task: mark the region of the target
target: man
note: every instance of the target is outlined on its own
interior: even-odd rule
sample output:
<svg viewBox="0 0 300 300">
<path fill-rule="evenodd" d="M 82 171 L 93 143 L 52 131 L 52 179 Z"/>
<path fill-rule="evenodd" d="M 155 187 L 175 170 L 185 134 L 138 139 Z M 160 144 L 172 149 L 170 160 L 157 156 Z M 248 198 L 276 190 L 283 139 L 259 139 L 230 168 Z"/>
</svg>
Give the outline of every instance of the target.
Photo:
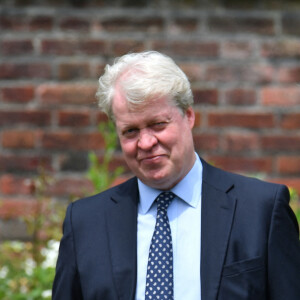
<svg viewBox="0 0 300 300">
<path fill-rule="evenodd" d="M 77 201 L 68 207 L 64 224 L 64 235 L 61 242 L 53 291 L 53 300 L 137 299 L 214 300 L 241 300 L 245 299 L 300 300 L 300 247 L 297 221 L 289 206 L 289 195 L 286 187 L 240 176 L 226 172 L 211 166 L 197 156 L 194 150 L 192 133 L 195 117 L 192 107 L 193 99 L 189 82 L 185 75 L 170 58 L 155 51 L 126 55 L 117 60 L 114 65 L 106 67 L 105 73 L 99 80 L 99 88 L 97 95 L 101 109 L 114 121 L 126 163 L 137 177 L 97 195 Z"/>
</svg>

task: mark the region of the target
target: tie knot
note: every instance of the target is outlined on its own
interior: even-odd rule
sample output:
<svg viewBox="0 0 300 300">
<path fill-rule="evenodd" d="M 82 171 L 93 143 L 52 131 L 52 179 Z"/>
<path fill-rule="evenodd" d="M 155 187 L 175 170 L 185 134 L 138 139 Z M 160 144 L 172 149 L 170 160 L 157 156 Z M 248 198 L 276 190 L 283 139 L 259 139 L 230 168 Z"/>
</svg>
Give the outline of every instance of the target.
<svg viewBox="0 0 300 300">
<path fill-rule="evenodd" d="M 157 209 L 160 210 L 167 210 L 168 207 L 172 200 L 174 199 L 175 195 L 175 194 L 169 191 L 164 192 L 160 193 L 156 199 L 157 205 Z"/>
</svg>

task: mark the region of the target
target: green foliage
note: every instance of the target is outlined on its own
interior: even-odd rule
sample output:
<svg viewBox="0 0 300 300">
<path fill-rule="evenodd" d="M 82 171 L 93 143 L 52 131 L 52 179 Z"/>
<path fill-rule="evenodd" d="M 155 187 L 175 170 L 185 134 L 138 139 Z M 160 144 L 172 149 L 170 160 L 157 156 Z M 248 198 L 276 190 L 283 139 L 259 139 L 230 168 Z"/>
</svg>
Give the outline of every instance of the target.
<svg viewBox="0 0 300 300">
<path fill-rule="evenodd" d="M 299 226 L 300 226 L 300 202 L 299 195 L 298 195 L 296 190 L 292 188 L 290 188 L 289 191 L 290 191 L 291 201 L 291 206 L 297 218 Z"/>
<path fill-rule="evenodd" d="M 2 267 L 0 271 L 0 299 L 7 300 L 51 299 L 51 287 L 55 272 L 55 267 L 56 255 L 58 248 L 58 242 L 52 241 L 45 245 L 45 248 L 41 248 L 41 255 L 43 259 L 42 263 L 37 264 L 32 255 L 33 249 L 33 244 L 30 242 L 21 242 L 15 241 L 11 242 L 7 241 L 1 245 L 1 263 Z M 52 255 L 48 255 L 51 250 Z"/>
<path fill-rule="evenodd" d="M 117 134 L 114 127 L 113 123 L 110 121 L 106 123 L 100 123 L 98 129 L 102 134 L 104 138 L 105 144 L 105 152 L 101 161 L 98 159 L 97 155 L 93 152 L 89 152 L 89 159 L 90 165 L 89 169 L 87 173 L 87 177 L 91 180 L 94 189 L 94 193 L 97 193 L 103 191 L 112 185 L 116 178 L 121 175 L 124 171 L 124 167 L 118 167 L 113 170 L 110 170 L 110 164 L 112 160 L 115 151 L 117 147 Z"/>
<path fill-rule="evenodd" d="M 6 241 L 0 244 L 0 300 L 50 300 L 52 285 L 55 273 L 55 266 L 57 257 L 62 224 L 65 213 L 66 205 L 55 201 L 47 195 L 47 191 L 54 182 L 53 178 L 45 173 L 43 169 L 39 169 L 39 175 L 32 181 L 32 190 L 36 200 L 36 206 L 34 211 L 30 214 L 23 217 L 22 219 L 26 225 L 29 235 L 32 237 L 30 241 Z M 108 188 L 119 175 L 123 172 L 123 168 L 120 167 L 110 171 L 110 164 L 115 150 L 117 146 L 117 137 L 112 122 L 99 124 L 99 130 L 103 135 L 106 147 L 102 161 L 99 161 L 95 153 L 89 153 L 90 166 L 87 175 L 94 187 L 94 193 L 102 191 Z"/>
<path fill-rule="evenodd" d="M 28 232 L 32 238 L 31 241 L 24 242 L 20 241 L 5 241 L 0 246 L 0 299 L 7 300 L 20 300 L 51 299 L 51 289 L 55 271 L 55 264 L 57 257 L 58 245 L 58 241 L 61 237 L 61 223 L 65 210 L 65 206 L 54 202 L 50 197 L 46 196 L 46 191 L 53 180 L 41 169 L 37 178 L 33 180 L 32 187 L 36 200 L 36 205 L 34 210 L 29 214 L 22 218 L 26 225 Z"/>
</svg>

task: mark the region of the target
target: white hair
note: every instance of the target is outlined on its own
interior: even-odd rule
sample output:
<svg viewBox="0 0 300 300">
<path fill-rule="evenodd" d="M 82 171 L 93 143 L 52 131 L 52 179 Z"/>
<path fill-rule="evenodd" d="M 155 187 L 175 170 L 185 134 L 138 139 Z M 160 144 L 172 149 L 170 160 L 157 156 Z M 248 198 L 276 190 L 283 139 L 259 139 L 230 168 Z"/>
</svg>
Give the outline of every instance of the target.
<svg viewBox="0 0 300 300">
<path fill-rule="evenodd" d="M 178 107 L 184 112 L 193 104 L 193 97 L 189 81 L 187 77 L 184 73 L 175 63 L 170 57 L 155 51 L 147 51 L 149 52 L 133 53 L 125 55 L 115 60 L 114 64 L 110 65 L 106 65 L 104 74 L 99 79 L 99 86 L 96 95 L 100 109 L 113 119 L 112 102 L 117 84 L 121 88 L 128 102 L 136 105 L 141 104 L 146 100 L 151 100 L 161 96 L 168 96 L 174 103 Z"/>
</svg>

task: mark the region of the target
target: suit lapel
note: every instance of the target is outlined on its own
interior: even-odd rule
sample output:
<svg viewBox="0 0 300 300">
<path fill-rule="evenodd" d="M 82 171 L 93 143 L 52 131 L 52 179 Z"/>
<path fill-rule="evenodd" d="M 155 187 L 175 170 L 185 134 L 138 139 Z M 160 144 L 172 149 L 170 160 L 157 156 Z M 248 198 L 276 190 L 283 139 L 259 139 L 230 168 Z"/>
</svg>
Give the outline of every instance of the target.
<svg viewBox="0 0 300 300">
<path fill-rule="evenodd" d="M 136 280 L 137 230 L 137 216 L 138 194 L 136 179 L 134 178 L 119 187 L 118 188 L 111 198 L 110 209 L 107 210 L 106 215 L 106 220 L 112 267 L 116 287 L 119 300 L 125 300 L 134 299 Z"/>
<path fill-rule="evenodd" d="M 202 204 L 201 231 L 201 291 L 202 299 L 217 299 L 218 291 L 220 283 L 222 269 L 224 262 L 234 214 L 236 199 L 230 197 L 228 194 L 229 189 L 233 188 L 232 183 L 226 182 L 226 178 L 222 182 L 222 171 L 210 166 L 203 161 L 202 160 L 203 166 Z"/>
</svg>

